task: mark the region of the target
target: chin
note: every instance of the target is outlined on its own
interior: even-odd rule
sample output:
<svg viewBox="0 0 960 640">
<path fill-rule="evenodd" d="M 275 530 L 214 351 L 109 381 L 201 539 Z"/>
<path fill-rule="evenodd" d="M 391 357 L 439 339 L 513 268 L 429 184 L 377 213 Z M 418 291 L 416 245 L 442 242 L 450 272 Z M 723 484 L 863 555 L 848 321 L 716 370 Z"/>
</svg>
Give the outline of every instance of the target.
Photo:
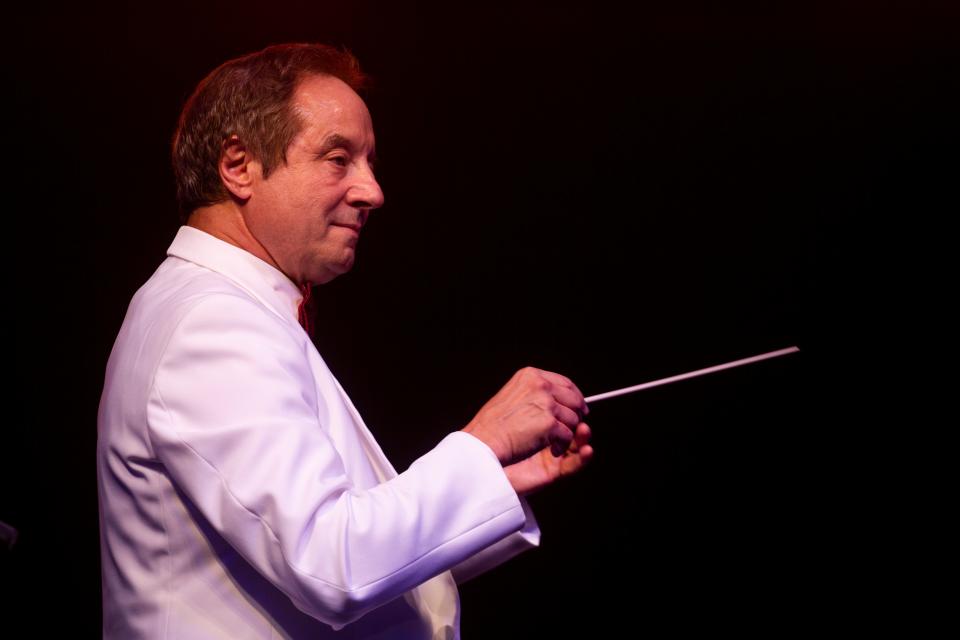
<svg viewBox="0 0 960 640">
<path fill-rule="evenodd" d="M 347 273 L 352 269 L 354 262 L 352 258 L 348 261 L 345 261 L 339 264 L 331 265 L 326 266 L 322 271 L 314 275 L 310 280 L 313 284 L 324 284 L 329 282 L 338 277 Z"/>
</svg>

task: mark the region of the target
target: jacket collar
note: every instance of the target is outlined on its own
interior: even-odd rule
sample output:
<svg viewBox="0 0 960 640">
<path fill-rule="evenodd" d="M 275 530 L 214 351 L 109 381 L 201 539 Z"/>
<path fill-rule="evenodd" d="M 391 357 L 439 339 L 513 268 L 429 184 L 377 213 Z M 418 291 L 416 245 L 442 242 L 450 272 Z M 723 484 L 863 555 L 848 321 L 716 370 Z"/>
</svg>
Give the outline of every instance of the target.
<svg viewBox="0 0 960 640">
<path fill-rule="evenodd" d="M 283 318 L 298 322 L 298 308 L 303 296 L 298 286 L 279 270 L 245 250 L 228 243 L 194 227 L 184 225 L 180 227 L 166 254 L 189 261 L 223 275 L 248 292 Z"/>
</svg>

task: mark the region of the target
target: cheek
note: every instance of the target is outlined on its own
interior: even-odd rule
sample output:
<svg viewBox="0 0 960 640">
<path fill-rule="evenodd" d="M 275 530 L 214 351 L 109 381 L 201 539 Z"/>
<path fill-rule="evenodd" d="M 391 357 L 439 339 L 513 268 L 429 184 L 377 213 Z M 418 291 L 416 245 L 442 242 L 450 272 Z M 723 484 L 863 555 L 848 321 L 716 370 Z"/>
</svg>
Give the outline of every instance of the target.
<svg viewBox="0 0 960 640">
<path fill-rule="evenodd" d="M 322 234 L 330 222 L 336 220 L 337 209 L 347 195 L 338 180 L 331 180 L 329 176 L 316 175 L 304 172 L 277 183 L 274 190 L 275 202 L 282 203 L 283 215 L 290 227 Z"/>
</svg>

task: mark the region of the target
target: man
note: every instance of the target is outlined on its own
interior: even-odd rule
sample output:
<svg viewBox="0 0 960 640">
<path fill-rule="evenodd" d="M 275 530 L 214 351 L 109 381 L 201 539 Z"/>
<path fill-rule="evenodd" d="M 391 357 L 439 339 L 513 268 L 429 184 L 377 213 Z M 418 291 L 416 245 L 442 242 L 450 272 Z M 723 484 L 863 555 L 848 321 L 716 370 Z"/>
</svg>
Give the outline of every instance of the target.
<svg viewBox="0 0 960 640">
<path fill-rule="evenodd" d="M 98 451 L 105 636 L 120 638 L 364 637 L 409 638 L 459 637 L 459 603 L 455 584 L 539 543 L 539 528 L 522 496 L 578 470 L 592 455 L 583 396 L 568 378 L 530 368 L 519 371 L 464 429 L 451 433 L 401 475 L 394 470 L 302 327 L 304 298 L 310 286 L 327 282 L 351 269 L 361 229 L 384 198 L 373 172 L 375 141 L 369 112 L 357 92 L 365 80 L 352 56 L 321 45 L 280 45 L 224 64 L 202 81 L 184 108 L 172 148 L 180 207 L 189 214 L 157 271 L 134 296 L 109 360 L 98 418 Z"/>
</svg>

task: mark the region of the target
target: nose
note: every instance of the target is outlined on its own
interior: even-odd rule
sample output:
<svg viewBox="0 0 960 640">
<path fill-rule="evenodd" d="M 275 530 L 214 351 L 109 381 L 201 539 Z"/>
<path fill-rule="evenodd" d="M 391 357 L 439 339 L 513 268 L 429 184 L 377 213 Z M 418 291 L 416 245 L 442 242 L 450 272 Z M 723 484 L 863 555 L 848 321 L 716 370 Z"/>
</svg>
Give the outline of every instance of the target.
<svg viewBox="0 0 960 640">
<path fill-rule="evenodd" d="M 384 202 L 384 196 L 382 190 L 375 177 L 371 168 L 368 166 L 359 170 L 356 181 L 347 192 L 347 200 L 349 204 L 357 208 L 370 210 L 378 208 L 382 206 Z"/>
</svg>

